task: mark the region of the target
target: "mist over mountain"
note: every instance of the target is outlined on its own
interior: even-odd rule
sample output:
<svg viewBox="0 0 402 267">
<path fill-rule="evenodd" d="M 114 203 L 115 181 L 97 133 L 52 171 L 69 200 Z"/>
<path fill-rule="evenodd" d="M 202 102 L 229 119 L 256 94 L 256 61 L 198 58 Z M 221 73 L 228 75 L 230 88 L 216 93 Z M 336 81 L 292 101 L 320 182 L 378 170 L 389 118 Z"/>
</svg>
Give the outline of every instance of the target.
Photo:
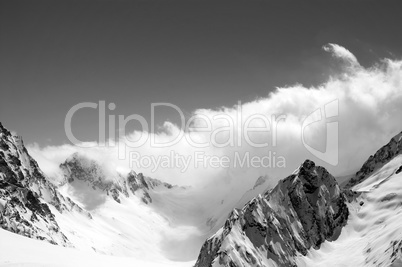
<svg viewBox="0 0 402 267">
<path fill-rule="evenodd" d="M 149 176 L 171 184 L 190 186 L 204 194 L 205 199 L 217 197 L 218 193 L 240 195 L 244 193 L 244 189 L 253 187 L 256 177 L 268 176 L 271 189 L 281 179 L 294 171 L 307 157 L 323 166 L 336 177 L 347 176 L 359 169 L 368 155 L 373 153 L 386 142 L 389 136 L 397 133 L 401 124 L 401 72 L 401 61 L 396 59 L 383 59 L 371 67 L 364 67 L 350 51 L 338 44 L 328 44 L 322 48 L 333 57 L 333 62 L 341 69 L 333 72 L 326 82 L 316 86 L 307 87 L 300 84 L 278 88 L 267 96 L 237 105 L 212 109 L 200 109 L 192 111 L 192 131 L 170 121 L 158 126 L 159 132 L 136 131 L 120 136 L 118 140 L 106 140 L 105 144 L 95 142 L 82 144 L 41 147 L 32 143 L 26 147 L 36 159 L 44 172 L 53 180 L 64 179 L 59 167 L 70 154 L 78 152 L 97 160 L 105 168 L 127 172 L 132 168 Z M 337 116 L 333 118 L 320 117 L 321 119 L 302 128 L 305 119 L 316 111 L 320 112 L 327 104 L 335 101 L 339 111 Z M 336 152 L 326 148 L 326 126 L 331 121 L 339 122 Z M 334 166 L 307 151 L 306 146 L 329 153 L 337 153 L 339 162 Z M 247 119 L 256 115 L 269 114 L 277 116 L 263 121 L 260 116 L 250 122 L 251 127 L 266 128 L 261 132 L 250 132 L 248 143 L 243 134 Z M 203 161 L 209 157 L 228 158 L 229 166 L 218 165 L 212 168 L 209 160 Z M 146 137 L 146 142 L 138 147 L 129 147 L 130 140 L 138 140 L 141 136 Z M 155 148 L 151 141 L 164 144 L 179 137 L 171 146 Z M 252 157 L 266 158 L 265 163 L 250 166 Z M 193 146 L 189 140 L 205 143 L 215 141 L 218 143 L 201 147 Z M 174 155 L 188 160 L 186 167 L 173 159 L 172 150 Z M 206 118 L 211 124 L 211 131 L 205 131 Z M 163 160 L 168 163 L 166 167 L 161 167 Z M 141 159 L 152 164 L 141 164 Z M 265 144 L 262 148 L 254 144 Z M 80 147 L 88 144 L 93 147 Z M 215 119 L 221 116 L 226 119 Z M 211 190 L 203 190 L 204 186 Z"/>
<path fill-rule="evenodd" d="M 326 1 L 306 0 L 302 2 L 243 0 L 206 0 L 54 1 L 2 0 L 0 8 L 0 267 L 79 267 L 83 266 L 200 267 L 402 267 L 402 37 L 400 33 L 402 2 L 398 0 Z"/>
<path fill-rule="evenodd" d="M 219 139 L 210 139 L 216 135 L 195 130 L 183 130 L 177 125 L 165 122 L 165 130 L 159 133 L 137 132 L 122 137 L 116 142 L 107 141 L 108 145 L 95 142 L 42 148 L 35 144 L 25 147 L 20 137 L 1 126 L 1 227 L 13 233 L 90 253 L 131 258 L 142 261 L 142 265 L 207 266 L 322 266 L 338 266 L 339 262 L 353 261 L 356 266 L 365 266 L 369 263 L 387 266 L 399 261 L 399 247 L 398 238 L 370 244 L 366 236 L 397 235 L 397 213 L 398 186 L 391 190 L 399 178 L 400 133 L 364 162 L 383 137 L 399 128 L 401 61 L 387 60 L 370 68 L 363 68 L 353 54 L 341 46 L 330 44 L 323 48 L 337 59 L 343 67 L 341 74 L 336 74 L 319 87 L 305 88 L 300 85 L 279 89 L 265 98 L 228 108 L 194 111 L 193 129 L 201 126 L 196 118 L 209 118 L 214 129 L 220 132 Z M 307 148 L 320 147 L 327 136 L 323 132 L 329 123 L 321 119 L 303 129 L 299 128 L 307 116 L 316 116 L 310 107 L 325 106 L 336 98 L 336 121 L 340 121 L 337 152 L 327 149 L 326 153 L 337 153 L 338 163 L 334 165 L 309 150 L 314 161 L 305 160 Z M 243 120 L 257 112 L 287 114 L 268 137 L 270 145 L 260 148 L 251 142 L 231 140 L 232 136 L 243 135 L 235 130 L 245 122 L 234 120 L 239 110 Z M 170 141 L 178 134 L 184 135 L 173 145 L 156 149 L 150 142 L 134 149 L 126 144 L 127 139 L 135 140 L 140 134 L 162 143 Z M 201 148 L 188 143 L 190 136 L 199 140 L 219 141 L 213 145 Z M 211 156 L 229 161 L 229 166 L 218 165 L 214 168 L 208 160 Z M 157 165 L 146 168 L 139 164 L 140 156 L 146 156 Z M 265 143 L 267 135 L 257 132 L 251 135 L 253 142 Z M 233 118 L 233 125 L 214 120 L 215 115 Z M 347 246 L 354 251 L 349 258 L 337 259 Z M 246 165 L 259 163 L 255 159 L 262 159 L 270 165 Z M 255 120 L 252 127 L 263 127 L 260 120 Z M 367 250 L 355 248 L 356 239 L 367 240 L 356 242 Z M 344 189 L 337 182 L 330 170 L 334 171 Z M 362 221 L 367 216 L 378 219 Z M 160 167 L 173 162 L 180 164 Z M 216 145 L 222 142 L 230 142 L 223 146 Z M 127 157 L 119 157 L 122 150 Z M 377 194 L 384 196 L 377 200 Z"/>
<path fill-rule="evenodd" d="M 254 187 L 244 191 L 244 195 L 218 195 L 208 201 L 197 191 L 189 187 L 181 187 L 163 182 L 132 171 L 128 173 L 112 172 L 100 165 L 97 161 L 79 153 L 72 153 L 59 167 L 64 178 L 55 183 L 48 180 L 28 153 L 20 138 L 1 126 L 2 185 L 1 183 L 1 223 L 3 229 L 29 237 L 79 249 L 85 251 L 94 251 L 98 253 L 117 256 L 128 256 L 155 261 L 158 257 L 178 261 L 187 261 L 196 257 L 199 247 L 208 235 L 217 229 L 231 209 L 242 206 L 254 196 L 263 191 L 267 187 L 266 179 L 260 178 Z"/>
</svg>

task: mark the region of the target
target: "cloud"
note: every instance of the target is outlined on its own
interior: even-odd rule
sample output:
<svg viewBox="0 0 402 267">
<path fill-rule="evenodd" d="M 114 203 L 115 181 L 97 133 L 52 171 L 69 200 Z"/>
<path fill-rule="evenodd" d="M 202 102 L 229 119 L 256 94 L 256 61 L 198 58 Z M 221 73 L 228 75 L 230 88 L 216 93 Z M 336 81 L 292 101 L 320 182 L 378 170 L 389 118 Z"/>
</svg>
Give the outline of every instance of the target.
<svg viewBox="0 0 402 267">
<path fill-rule="evenodd" d="M 57 180 L 59 164 L 72 153 L 77 151 L 99 161 L 104 167 L 124 172 L 132 168 L 136 171 L 174 184 L 189 185 L 199 188 L 211 188 L 218 195 L 223 192 L 242 192 L 251 187 L 259 175 L 268 175 L 273 181 L 283 178 L 293 172 L 305 159 L 309 158 L 326 167 L 335 175 L 345 175 L 357 170 L 367 158 L 394 135 L 402 130 L 402 61 L 386 59 L 370 68 L 361 67 L 355 56 L 348 50 L 336 44 L 328 44 L 323 48 L 341 60 L 346 67 L 347 75 L 338 75 L 328 78 L 328 82 L 312 87 L 306 87 L 300 84 L 279 88 L 267 96 L 252 101 L 214 109 L 200 109 L 193 112 L 191 117 L 187 117 L 190 128 L 166 122 L 158 133 L 135 131 L 123 137 L 112 147 L 97 146 L 92 148 L 82 148 L 70 145 L 51 147 L 28 146 L 30 153 L 34 156 L 45 173 Z M 332 166 L 311 154 L 302 143 L 302 123 L 308 115 L 336 99 L 339 104 L 339 115 L 329 120 L 339 122 L 339 165 Z M 309 126 L 304 133 L 307 144 L 321 151 L 325 150 L 327 121 L 324 119 Z M 144 135 L 148 139 L 142 146 L 130 148 L 123 145 L 139 139 Z M 210 162 L 213 157 L 220 159 L 227 157 L 230 162 L 229 166 L 214 165 Z M 158 143 L 173 142 L 177 136 L 182 136 L 173 145 L 166 147 L 156 147 L 151 141 Z M 251 165 L 252 157 L 265 160 L 265 165 Z M 196 147 L 193 143 L 206 143 L 206 147 Z M 246 134 L 244 129 L 252 127 L 254 131 Z M 233 163 L 241 163 L 246 156 L 246 165 Z M 252 144 L 267 144 L 264 148 Z M 124 158 L 118 157 L 124 149 Z M 211 145 L 211 140 L 215 141 L 215 145 Z M 201 155 L 201 161 L 195 155 Z M 258 127 L 266 131 L 258 131 Z M 186 166 L 186 160 L 191 161 Z"/>
<path fill-rule="evenodd" d="M 345 61 L 346 62 L 352 67 L 361 67 L 356 57 L 347 49 L 343 47 L 336 44 L 329 43 L 329 44 L 323 46 L 323 48 L 326 52 L 330 52 L 333 56 L 334 57 L 338 58 Z"/>
</svg>

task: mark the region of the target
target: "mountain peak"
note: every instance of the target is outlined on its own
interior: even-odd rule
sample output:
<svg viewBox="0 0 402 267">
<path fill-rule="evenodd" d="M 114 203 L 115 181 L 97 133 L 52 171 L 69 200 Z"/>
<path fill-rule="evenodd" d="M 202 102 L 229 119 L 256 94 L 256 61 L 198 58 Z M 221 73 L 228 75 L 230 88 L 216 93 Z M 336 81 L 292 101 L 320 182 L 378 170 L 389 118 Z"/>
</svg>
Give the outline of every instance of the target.
<svg viewBox="0 0 402 267">
<path fill-rule="evenodd" d="M 306 159 L 301 166 L 300 169 L 309 170 L 310 170 L 314 169 L 315 165 L 316 164 L 312 161 L 308 159 Z"/>
<path fill-rule="evenodd" d="M 102 189 L 105 189 L 109 183 L 106 180 L 106 175 L 101 167 L 96 161 L 89 158 L 82 154 L 75 152 L 66 159 L 64 163 L 60 164 L 60 168 L 63 172 L 65 178 L 63 184 L 68 182 L 69 183 L 73 182 L 75 179 L 89 181 L 94 187 L 98 187 Z"/>
<path fill-rule="evenodd" d="M 254 266 L 266 266 L 268 262 L 274 263 L 280 266 L 295 266 L 294 257 L 298 254 L 306 255 L 308 248 L 318 248 L 326 240 L 335 240 L 348 219 L 348 209 L 345 203 L 346 199 L 341 193 L 334 177 L 328 173 L 326 169 L 315 165 L 314 161 L 306 160 L 300 167 L 297 172 L 280 181 L 275 188 L 253 199 L 240 210 L 233 210 L 225 224 L 218 232 L 205 242 L 199 255 L 196 265 L 197 267 L 218 266 L 250 266 L 251 262 Z"/>
<path fill-rule="evenodd" d="M 150 191 L 160 186 L 169 189 L 173 187 L 172 185 L 145 176 L 141 173 L 136 173 L 133 169 L 126 175 L 122 175 L 116 171 L 106 172 L 100 164 L 95 160 L 91 159 L 84 155 L 76 152 L 69 156 L 64 163 L 60 164 L 60 167 L 64 174 L 64 180 L 62 185 L 69 183 L 69 185 L 78 181 L 82 183 L 82 182 L 96 190 L 97 189 L 106 192 L 107 195 L 111 195 L 115 201 L 119 203 L 121 202 L 120 196 L 122 193 L 125 197 L 129 197 L 129 192 L 137 196 L 146 204 L 148 204 L 152 202 Z"/>
<path fill-rule="evenodd" d="M 11 132 L 6 129 L 0 121 L 0 133 L 4 133 L 6 135 L 11 135 Z"/>
</svg>

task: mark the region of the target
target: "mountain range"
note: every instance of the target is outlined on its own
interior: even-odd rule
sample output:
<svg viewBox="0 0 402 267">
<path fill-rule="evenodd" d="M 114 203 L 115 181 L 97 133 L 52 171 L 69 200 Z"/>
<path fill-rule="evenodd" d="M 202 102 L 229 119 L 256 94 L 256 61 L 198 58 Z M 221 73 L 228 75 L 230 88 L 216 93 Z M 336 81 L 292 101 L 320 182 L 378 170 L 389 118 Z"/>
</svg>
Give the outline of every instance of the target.
<svg viewBox="0 0 402 267">
<path fill-rule="evenodd" d="M 0 251 L 0 264 L 20 264 L 21 260 L 29 266 L 69 266 L 73 265 L 92 266 L 112 265 L 217 267 L 266 266 L 402 266 L 402 232 L 399 222 L 402 217 L 402 133 L 395 136 L 366 161 L 358 172 L 340 186 L 336 178 L 323 167 L 316 165 L 312 160 L 305 160 L 293 173 L 281 180 L 272 188 L 268 184 L 269 177 L 263 176 L 256 178 L 254 187 L 246 189 L 242 195 L 221 195 L 206 202 L 193 188 L 173 185 L 146 176 L 133 170 L 127 173 L 109 170 L 87 155 L 80 153 L 71 154 L 59 167 L 63 178 L 56 183 L 44 174 L 37 163 L 29 154 L 21 138 L 15 135 L 0 124 L 0 228 Z M 34 258 L 34 254 L 42 254 L 52 250 L 57 257 Z M 21 255 L 13 252 L 21 248 L 31 251 L 30 255 Z M 65 254 L 65 263 L 59 260 Z"/>
</svg>

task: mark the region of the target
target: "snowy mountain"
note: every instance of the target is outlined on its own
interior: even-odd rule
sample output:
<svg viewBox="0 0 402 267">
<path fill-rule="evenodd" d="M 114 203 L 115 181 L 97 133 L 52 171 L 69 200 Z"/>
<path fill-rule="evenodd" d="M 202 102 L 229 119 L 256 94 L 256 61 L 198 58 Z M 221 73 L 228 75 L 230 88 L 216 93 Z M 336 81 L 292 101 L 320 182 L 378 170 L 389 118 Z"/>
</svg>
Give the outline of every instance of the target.
<svg viewBox="0 0 402 267">
<path fill-rule="evenodd" d="M 347 203 L 349 210 L 349 219 L 340 236 L 335 242 L 324 242 L 320 249 L 316 251 L 310 250 L 306 256 L 298 259 L 298 266 L 369 266 L 392 267 L 402 266 L 402 230 L 401 226 L 402 214 L 402 155 L 400 155 L 401 139 L 401 134 L 398 134 L 386 145 L 380 149 L 366 161 L 355 177 L 348 185 L 355 193 L 349 196 L 351 202 Z"/>
<path fill-rule="evenodd" d="M 256 185 L 241 196 L 222 196 L 218 194 L 205 201 L 205 196 L 190 188 L 174 186 L 132 171 L 128 173 L 121 173 L 101 165 L 95 160 L 83 154 L 75 153 L 69 156 L 60 166 L 62 180 L 48 179 L 36 162 L 28 153 L 20 137 L 15 136 L 1 125 L 0 143 L 1 147 L 0 160 L 0 208 L 1 228 L 29 237 L 47 241 L 51 243 L 72 247 L 88 253 L 93 251 L 102 254 L 140 258 L 149 261 L 159 261 L 168 264 L 170 260 L 190 261 L 196 257 L 200 247 L 207 237 L 217 230 L 234 207 L 242 206 L 254 196 L 264 191 L 266 179 L 259 179 Z"/>
<path fill-rule="evenodd" d="M 28 266 L 130 266 L 134 265 L 143 266 L 246 266 L 398 266 L 402 266 L 402 232 L 400 227 L 402 204 L 402 176 L 401 133 L 370 157 L 346 185 L 347 189 L 341 189 L 336 180 L 325 168 L 317 166 L 307 159 L 293 174 L 281 180 L 273 189 L 267 176 L 262 176 L 255 180 L 253 187 L 239 195 L 231 194 L 231 189 L 220 195 L 213 191 L 207 199 L 204 194 L 212 189 L 195 190 L 191 188 L 174 186 L 134 172 L 122 173 L 103 166 L 93 159 L 83 154 L 73 153 L 60 166 L 62 177 L 58 184 L 53 184 L 40 169 L 38 165 L 25 148 L 21 138 L 11 133 L 0 124 L 0 228 L 0 241 L 1 252 L 0 264 L 20 264 L 27 261 Z M 55 257 L 41 257 L 50 250 Z M 64 263 L 59 262 L 60 257 L 68 257 Z"/>
<path fill-rule="evenodd" d="M 64 175 L 64 179 L 60 186 L 67 184 L 72 187 L 81 188 L 90 187 L 95 191 L 99 190 L 105 193 L 119 203 L 122 196 L 129 197 L 129 192 L 141 198 L 144 203 L 148 204 L 152 202 L 149 192 L 150 190 L 154 190 L 159 187 L 163 187 L 166 189 L 173 189 L 172 185 L 148 177 L 144 177 L 142 173 L 137 174 L 133 171 L 125 176 L 117 172 L 106 174 L 104 170 L 97 162 L 77 153 L 73 153 L 60 167 Z"/>
<path fill-rule="evenodd" d="M 402 202 L 402 176 L 401 133 L 392 138 L 390 142 L 381 148 L 365 162 L 361 169 L 351 178 L 345 187 L 353 189 L 341 190 L 335 179 L 324 168 L 315 166 L 313 162 L 307 160 L 290 176 L 280 181 L 276 187 L 255 198 L 240 209 L 234 209 L 223 227 L 207 240 L 202 247 L 196 263 L 195 267 L 212 266 L 301 266 L 305 267 L 322 266 L 402 266 L 402 232 L 400 227 Z"/>
<path fill-rule="evenodd" d="M 324 241 L 336 239 L 348 219 L 348 208 L 345 204 L 346 200 L 335 180 L 324 168 L 315 166 L 312 161 L 306 160 L 295 173 L 279 182 L 275 188 L 255 198 L 240 210 L 234 210 L 221 229 L 204 243 L 196 263 L 196 267 L 217 266 L 275 266 L 274 264 L 281 266 L 294 266 L 296 255 L 305 255 L 310 247 L 319 248 Z"/>
<path fill-rule="evenodd" d="M 60 228 L 55 216 L 50 207 L 52 207 L 60 213 L 73 212 L 83 213 L 90 218 L 90 214 L 85 212 L 75 203 L 58 192 L 54 185 L 49 182 L 39 168 L 35 160 L 32 159 L 24 146 L 22 139 L 18 136 L 14 135 L 6 129 L 0 124 L 0 224 L 1 228 L 29 237 L 36 239 L 45 240 L 53 244 L 57 244 L 65 246 L 73 246 Z"/>
<path fill-rule="evenodd" d="M 149 206 L 153 200 L 151 196 L 157 196 L 167 191 L 183 192 L 185 188 L 170 185 L 134 172 L 124 175 L 117 173 L 106 173 L 98 163 L 82 155 L 73 154 L 60 166 L 65 178 L 60 184 L 55 185 L 50 182 L 42 172 L 36 162 L 28 153 L 21 138 L 11 133 L 0 124 L 0 226 L 4 229 L 31 238 L 47 241 L 52 244 L 78 248 L 83 251 L 95 251 L 102 254 L 122 256 L 133 256 L 144 259 L 166 260 L 160 246 L 166 235 L 179 236 L 178 232 L 183 231 L 181 227 L 170 224 L 169 219 L 155 211 L 154 207 Z"/>
</svg>

